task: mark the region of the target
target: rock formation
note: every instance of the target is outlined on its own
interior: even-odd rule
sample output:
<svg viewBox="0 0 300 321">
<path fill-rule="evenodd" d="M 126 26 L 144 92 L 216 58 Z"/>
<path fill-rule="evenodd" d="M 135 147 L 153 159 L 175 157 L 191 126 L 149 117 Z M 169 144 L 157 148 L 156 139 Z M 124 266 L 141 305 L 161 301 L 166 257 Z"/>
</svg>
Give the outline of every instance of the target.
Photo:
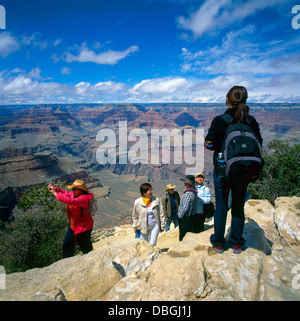
<svg viewBox="0 0 300 321">
<path fill-rule="evenodd" d="M 0 190 L 4 189 L 11 186 L 19 186 L 30 185 L 31 182 L 38 183 L 44 182 L 48 179 L 54 177 L 59 178 L 65 174 L 66 174 L 59 165 L 59 161 L 55 155 L 41 155 L 37 156 L 31 156 L 17 157 L 5 159 L 0 160 L 0 174 L 2 178 L 0 185 Z"/>
<path fill-rule="evenodd" d="M 133 121 L 128 123 L 128 127 L 133 128 L 137 128 L 135 127 L 146 129 L 144 130 L 149 130 L 153 128 L 157 129 L 168 128 L 177 128 L 178 126 L 172 121 L 170 121 L 168 117 L 163 116 L 159 113 L 156 111 L 152 109 L 150 109 L 150 110 L 143 114 L 138 118 Z"/>
<path fill-rule="evenodd" d="M 224 105 L 217 104 L 164 103 L 158 104 L 66 104 L 29 106 L 25 105 L 2 106 L 0 110 L 0 172 L 2 179 L 0 183 L 0 194 L 13 195 L 2 202 L 0 196 L 0 219 L 10 216 L 18 198 L 14 190 L 20 189 L 47 181 L 53 181 L 65 174 L 69 174 L 84 170 L 91 176 L 96 175 L 104 169 L 108 170 L 118 175 L 127 175 L 146 176 L 149 181 L 160 181 L 166 179 L 178 179 L 186 174 L 187 164 L 185 158 L 182 164 L 175 164 L 173 142 L 170 149 L 170 164 L 163 164 L 162 159 L 162 146 L 160 147 L 160 164 L 152 164 L 150 156 L 151 149 L 150 139 L 151 129 L 179 129 L 183 132 L 188 126 L 192 129 L 208 129 L 212 120 L 215 116 L 224 112 Z M 118 157 L 119 146 L 117 146 L 117 164 L 99 164 L 96 157 L 96 153 L 102 142 L 97 141 L 96 137 L 99 130 L 106 128 L 113 130 L 118 138 L 119 121 L 128 121 L 128 131 L 139 128 L 147 131 L 148 137 L 148 164 L 130 164 L 120 164 Z M 299 135 L 299 106 L 276 104 L 264 104 L 259 106 L 251 106 L 251 112 L 258 120 L 264 140 L 264 149 L 267 142 L 275 138 L 284 139 L 297 139 Z M 204 149 L 204 172 L 207 184 L 212 188 L 212 152 Z M 128 145 L 128 149 L 137 142 L 131 141 Z M 279 128 L 273 124 L 280 124 Z M 52 159 L 55 154 L 57 159 Z"/>
<path fill-rule="evenodd" d="M 86 255 L 81 255 L 59 261 L 45 268 L 30 270 L 23 273 L 15 273 L 6 276 L 6 290 L 0 290 L 0 300 L 32 300 L 36 301 L 65 300 L 70 301 L 93 300 L 126 301 L 213 301 L 217 300 L 254 301 L 267 301 L 300 300 L 299 272 L 300 268 L 300 240 L 299 236 L 300 214 L 300 197 L 288 198 L 282 197 L 277 199 L 274 208 L 268 201 L 250 200 L 245 205 L 246 219 L 244 234 L 248 248 L 238 255 L 234 254 L 231 248 L 226 248 L 223 254 L 216 254 L 210 245 L 209 238 L 212 232 L 213 221 L 206 225 L 206 230 L 199 234 L 188 233 L 182 242 L 178 242 L 178 229 L 172 229 L 168 232 L 161 233 L 156 246 L 151 246 L 146 242 L 134 238 L 134 233 L 130 225 L 95 231 L 93 234 L 95 250 Z M 230 228 L 230 212 L 227 223 L 227 233 Z"/>
</svg>

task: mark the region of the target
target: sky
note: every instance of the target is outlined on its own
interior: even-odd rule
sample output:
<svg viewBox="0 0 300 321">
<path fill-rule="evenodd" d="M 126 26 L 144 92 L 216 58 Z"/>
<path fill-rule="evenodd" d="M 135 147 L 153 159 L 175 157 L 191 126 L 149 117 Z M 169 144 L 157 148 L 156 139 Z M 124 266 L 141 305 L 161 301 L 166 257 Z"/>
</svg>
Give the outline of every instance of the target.
<svg viewBox="0 0 300 321">
<path fill-rule="evenodd" d="M 243 85 L 248 89 L 249 103 L 300 103 L 300 2 L 288 0 L 85 0 L 1 0 L 0 26 L 5 16 L 5 29 L 0 29 L 0 105 L 16 104 L 89 103 L 158 103 L 162 102 L 195 103 L 223 103 L 227 92 L 233 85 Z"/>
</svg>

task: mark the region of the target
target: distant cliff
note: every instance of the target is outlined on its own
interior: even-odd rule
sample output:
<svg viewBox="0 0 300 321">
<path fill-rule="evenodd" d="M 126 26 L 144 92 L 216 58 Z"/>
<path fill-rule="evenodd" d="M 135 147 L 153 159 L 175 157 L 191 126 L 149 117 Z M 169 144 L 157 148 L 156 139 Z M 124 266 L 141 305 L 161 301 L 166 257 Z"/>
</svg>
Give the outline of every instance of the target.
<svg viewBox="0 0 300 321">
<path fill-rule="evenodd" d="M 206 225 L 206 230 L 199 234 L 188 233 L 182 242 L 178 242 L 178 228 L 160 234 L 157 245 L 153 247 L 146 242 L 135 238 L 132 228 L 128 225 L 94 232 L 94 250 L 88 254 L 58 261 L 50 266 L 21 273 L 16 273 L 6 276 L 6 290 L 0 290 L 0 300 L 22 300 L 45 301 L 61 300 L 74 301 L 80 300 L 159 301 L 207 301 L 224 300 L 267 301 L 300 300 L 299 270 L 300 269 L 300 197 L 289 198 L 282 197 L 277 199 L 274 208 L 268 201 L 250 200 L 245 205 L 246 220 L 244 235 L 248 248 L 239 255 L 234 255 L 231 248 L 226 248 L 222 255 L 216 254 L 209 244 L 209 237 L 212 232 L 213 221 Z M 230 228 L 230 213 L 227 222 L 227 233 Z"/>
</svg>

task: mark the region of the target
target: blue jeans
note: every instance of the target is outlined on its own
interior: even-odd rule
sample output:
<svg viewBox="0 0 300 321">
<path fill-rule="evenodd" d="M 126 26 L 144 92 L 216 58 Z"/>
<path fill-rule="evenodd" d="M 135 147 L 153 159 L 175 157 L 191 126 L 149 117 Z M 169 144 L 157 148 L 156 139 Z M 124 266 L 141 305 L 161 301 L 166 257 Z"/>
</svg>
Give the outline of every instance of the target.
<svg viewBox="0 0 300 321">
<path fill-rule="evenodd" d="M 214 234 L 210 236 L 210 240 L 213 245 L 219 245 L 223 246 L 225 243 L 225 238 L 224 238 L 226 223 L 228 207 L 228 195 L 231 188 L 232 202 L 231 215 L 232 213 L 231 228 L 229 238 L 229 242 L 232 244 L 244 245 L 245 240 L 242 236 L 244 228 L 245 217 L 244 214 L 244 205 L 245 197 L 247 189 L 247 184 L 231 184 L 223 178 L 219 177 L 214 174 L 214 184 L 215 190 L 216 208 L 214 214 Z"/>
<path fill-rule="evenodd" d="M 91 235 L 92 229 L 86 231 L 82 233 L 80 233 L 75 236 L 74 231 L 69 227 L 65 236 L 65 238 L 63 244 L 63 258 L 73 257 L 76 243 L 78 244 L 83 254 L 85 254 L 93 250 L 93 247 L 90 239 Z"/>
<path fill-rule="evenodd" d="M 165 229 L 166 233 L 170 228 L 170 226 L 173 220 L 175 227 L 175 228 L 179 225 L 178 220 L 178 215 L 176 214 L 174 215 L 170 217 L 169 216 L 167 222 L 166 220 L 166 225 Z"/>
</svg>

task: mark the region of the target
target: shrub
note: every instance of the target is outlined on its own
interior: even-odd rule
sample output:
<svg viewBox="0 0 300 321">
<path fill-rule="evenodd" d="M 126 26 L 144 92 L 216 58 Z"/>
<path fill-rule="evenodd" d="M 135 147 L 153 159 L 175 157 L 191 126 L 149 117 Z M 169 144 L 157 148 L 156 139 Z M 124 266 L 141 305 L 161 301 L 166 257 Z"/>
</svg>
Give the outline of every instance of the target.
<svg viewBox="0 0 300 321">
<path fill-rule="evenodd" d="M 46 266 L 62 258 L 62 244 L 68 223 L 67 217 L 65 213 L 65 204 L 58 202 L 48 190 L 46 186 L 35 186 L 26 191 L 17 206 L 18 210 L 15 211 L 15 216 L 14 221 L 6 225 L 0 232 L 0 265 L 4 266 L 7 273 L 19 272 L 34 268 Z"/>
<path fill-rule="evenodd" d="M 274 205 L 276 198 L 282 196 L 300 196 L 300 144 L 294 143 L 290 141 L 283 141 L 276 139 L 267 144 L 269 152 L 264 152 L 264 156 L 265 164 L 261 176 L 258 181 L 250 184 L 248 189 L 252 198 L 261 199 L 267 199 Z"/>
</svg>

